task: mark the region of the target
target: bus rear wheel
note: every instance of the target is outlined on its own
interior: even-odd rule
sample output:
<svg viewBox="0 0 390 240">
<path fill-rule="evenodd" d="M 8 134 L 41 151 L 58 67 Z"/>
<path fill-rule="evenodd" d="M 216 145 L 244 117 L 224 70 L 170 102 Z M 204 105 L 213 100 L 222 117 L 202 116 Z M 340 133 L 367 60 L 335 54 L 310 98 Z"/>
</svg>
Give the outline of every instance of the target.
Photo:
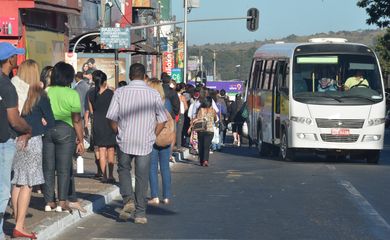
<svg viewBox="0 0 390 240">
<path fill-rule="evenodd" d="M 366 159 L 367 163 L 372 164 L 378 164 L 380 157 L 380 150 L 371 150 L 366 152 Z"/>
<path fill-rule="evenodd" d="M 280 144 L 279 155 L 280 159 L 284 161 L 294 161 L 295 155 L 294 149 L 289 148 L 288 145 L 288 137 L 285 131 L 284 132 L 283 130 Z"/>
</svg>

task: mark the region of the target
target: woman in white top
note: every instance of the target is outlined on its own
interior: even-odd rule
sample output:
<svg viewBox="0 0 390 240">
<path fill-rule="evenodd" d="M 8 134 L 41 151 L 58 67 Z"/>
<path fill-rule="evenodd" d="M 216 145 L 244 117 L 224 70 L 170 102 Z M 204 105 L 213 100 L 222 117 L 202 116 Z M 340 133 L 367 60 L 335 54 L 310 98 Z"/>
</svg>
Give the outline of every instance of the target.
<svg viewBox="0 0 390 240">
<path fill-rule="evenodd" d="M 176 124 L 176 149 L 179 150 L 180 150 L 182 146 L 183 132 L 183 128 L 185 116 L 184 117 L 185 112 L 188 108 L 188 105 L 186 99 L 183 95 L 183 93 L 185 90 L 185 84 L 183 83 L 181 83 L 176 85 L 176 90 L 178 94 L 180 102 L 180 109 L 179 116 L 178 120 Z"/>
</svg>

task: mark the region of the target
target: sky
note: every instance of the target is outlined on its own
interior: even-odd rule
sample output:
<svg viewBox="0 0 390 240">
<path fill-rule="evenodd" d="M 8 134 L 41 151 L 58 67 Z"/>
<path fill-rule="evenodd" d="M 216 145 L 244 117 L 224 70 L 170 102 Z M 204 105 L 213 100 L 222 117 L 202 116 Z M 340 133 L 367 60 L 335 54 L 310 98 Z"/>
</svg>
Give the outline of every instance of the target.
<svg viewBox="0 0 390 240">
<path fill-rule="evenodd" d="M 256 40 L 275 39 L 286 37 L 292 34 L 300 36 L 332 31 L 351 31 L 371 29 L 376 29 L 376 26 L 366 24 L 366 20 L 368 16 L 364 8 L 361 8 L 356 5 L 357 0 L 200 0 L 200 8 L 193 8 L 188 15 L 188 19 L 198 19 L 240 17 L 246 16 L 248 9 L 254 7 L 258 9 L 260 13 L 259 29 L 255 32 L 251 32 L 246 29 L 246 19 L 228 21 L 212 22 L 202 22 L 188 23 L 187 39 L 189 45 L 200 45 L 208 43 L 249 42 Z M 184 13 L 183 0 L 172 0 L 172 14 L 176 16 L 178 22 L 184 20 Z"/>
</svg>

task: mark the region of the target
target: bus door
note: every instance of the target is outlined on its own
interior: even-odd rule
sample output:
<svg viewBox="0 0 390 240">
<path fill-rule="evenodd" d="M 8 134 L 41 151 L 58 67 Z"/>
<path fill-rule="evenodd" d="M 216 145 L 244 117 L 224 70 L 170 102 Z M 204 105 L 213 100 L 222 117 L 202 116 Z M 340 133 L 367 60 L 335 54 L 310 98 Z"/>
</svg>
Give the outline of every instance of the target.
<svg viewBox="0 0 390 240">
<path fill-rule="evenodd" d="M 284 84 L 286 74 L 287 65 L 286 60 L 279 60 L 274 66 L 274 77 L 272 95 L 273 101 L 272 99 L 273 104 L 272 109 L 273 109 L 272 114 L 272 131 L 273 135 L 272 136 L 273 144 L 280 144 L 281 130 L 281 102 L 282 104 L 281 95 L 281 88 Z"/>
<path fill-rule="evenodd" d="M 247 123 L 249 128 L 249 134 L 252 139 L 256 139 L 257 137 L 257 122 L 259 117 L 260 107 L 259 84 L 260 75 L 262 67 L 263 61 L 261 60 L 254 60 L 252 68 L 253 70 L 251 75 L 249 84 L 248 89 L 247 101 L 249 113 L 249 122 Z"/>
</svg>

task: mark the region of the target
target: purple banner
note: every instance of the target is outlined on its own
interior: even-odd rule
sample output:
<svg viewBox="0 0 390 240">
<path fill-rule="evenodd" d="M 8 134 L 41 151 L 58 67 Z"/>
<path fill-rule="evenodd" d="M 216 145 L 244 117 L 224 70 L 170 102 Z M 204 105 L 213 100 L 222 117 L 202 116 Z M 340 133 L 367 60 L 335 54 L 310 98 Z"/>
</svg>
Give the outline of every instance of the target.
<svg viewBox="0 0 390 240">
<path fill-rule="evenodd" d="M 244 82 L 242 81 L 208 81 L 206 87 L 210 89 L 216 90 L 220 90 L 224 89 L 227 93 L 242 93 L 244 89 Z M 195 82 L 193 81 L 187 82 L 195 86 Z"/>
</svg>

